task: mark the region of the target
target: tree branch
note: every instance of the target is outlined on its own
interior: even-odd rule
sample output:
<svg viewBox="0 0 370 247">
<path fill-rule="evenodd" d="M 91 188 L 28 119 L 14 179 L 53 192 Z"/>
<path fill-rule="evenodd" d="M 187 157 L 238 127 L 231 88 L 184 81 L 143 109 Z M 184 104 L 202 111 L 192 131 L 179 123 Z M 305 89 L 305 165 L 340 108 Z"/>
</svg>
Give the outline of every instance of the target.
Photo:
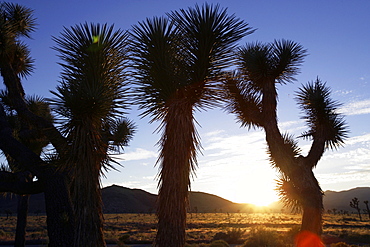
<svg viewBox="0 0 370 247">
<path fill-rule="evenodd" d="M 24 145 L 15 139 L 12 134 L 12 130 L 7 121 L 3 106 L 0 103 L 0 149 L 5 153 L 10 155 L 14 160 L 20 164 L 26 169 L 30 171 L 38 177 L 40 178 L 43 177 L 43 172 L 40 164 L 44 163 L 39 156 L 34 153 L 28 148 Z"/>
<path fill-rule="evenodd" d="M 67 149 L 67 144 L 66 140 L 51 122 L 31 112 L 28 108 L 23 96 L 24 94 L 23 88 L 19 77 L 16 73 L 10 66 L 1 69 L 1 73 L 4 83 L 7 87 L 8 95 L 11 100 L 12 106 L 17 112 L 19 117 L 29 122 L 33 125 L 38 129 L 42 129 L 43 131 L 57 151 L 59 153 L 64 153 Z"/>
<path fill-rule="evenodd" d="M 21 181 L 24 179 L 20 179 L 24 174 L 8 172 L 6 171 L 0 171 L 0 192 L 9 192 L 22 195 L 27 194 L 35 194 L 40 193 L 44 191 L 44 185 L 45 184 L 40 181 L 30 182 Z"/>
</svg>

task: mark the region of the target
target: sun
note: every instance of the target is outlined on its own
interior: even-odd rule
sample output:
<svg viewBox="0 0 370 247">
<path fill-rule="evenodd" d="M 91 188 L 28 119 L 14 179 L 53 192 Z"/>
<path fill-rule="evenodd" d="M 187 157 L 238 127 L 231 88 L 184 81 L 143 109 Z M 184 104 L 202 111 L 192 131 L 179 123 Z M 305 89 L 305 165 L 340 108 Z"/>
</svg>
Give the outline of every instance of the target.
<svg viewBox="0 0 370 247">
<path fill-rule="evenodd" d="M 265 190 L 260 190 L 259 193 L 250 193 L 250 197 L 247 199 L 249 199 L 247 203 L 250 203 L 260 207 L 267 206 L 271 205 L 270 204 L 279 200 L 278 196 L 277 196 L 275 191 L 272 188 L 271 190 L 267 189 Z"/>
<path fill-rule="evenodd" d="M 256 171 L 249 176 L 245 176 L 244 178 L 235 179 L 228 187 L 228 190 L 223 193 L 230 200 L 236 203 L 246 203 L 253 204 L 256 206 L 267 206 L 274 202 L 279 200 L 276 189 L 276 175 L 274 172 L 268 173 L 266 171 L 262 172 Z"/>
</svg>

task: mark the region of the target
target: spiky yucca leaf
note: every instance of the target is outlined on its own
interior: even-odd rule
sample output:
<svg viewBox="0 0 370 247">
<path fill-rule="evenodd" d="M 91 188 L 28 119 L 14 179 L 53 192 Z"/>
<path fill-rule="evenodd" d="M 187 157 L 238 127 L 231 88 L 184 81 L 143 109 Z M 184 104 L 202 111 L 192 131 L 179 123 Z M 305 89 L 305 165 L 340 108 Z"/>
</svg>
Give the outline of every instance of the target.
<svg viewBox="0 0 370 247">
<path fill-rule="evenodd" d="M 298 189 L 299 188 L 296 188 L 294 184 L 284 173 L 280 173 L 277 180 L 276 181 L 277 185 L 275 190 L 277 191 L 280 201 L 283 203 L 284 207 L 290 208 L 293 212 L 301 212 L 302 208 L 301 199 L 301 195 Z"/>
<path fill-rule="evenodd" d="M 294 136 L 289 134 L 290 133 L 285 132 L 282 136 L 282 137 L 284 141 L 284 150 L 289 150 L 289 157 L 294 157 L 296 158 L 301 155 L 301 150 L 298 145 L 298 140 L 295 139 Z M 280 169 L 281 167 L 281 165 L 276 163 L 274 159 L 274 157 L 271 153 L 269 147 L 267 148 L 267 152 L 269 156 L 271 165 L 275 168 Z"/>
</svg>

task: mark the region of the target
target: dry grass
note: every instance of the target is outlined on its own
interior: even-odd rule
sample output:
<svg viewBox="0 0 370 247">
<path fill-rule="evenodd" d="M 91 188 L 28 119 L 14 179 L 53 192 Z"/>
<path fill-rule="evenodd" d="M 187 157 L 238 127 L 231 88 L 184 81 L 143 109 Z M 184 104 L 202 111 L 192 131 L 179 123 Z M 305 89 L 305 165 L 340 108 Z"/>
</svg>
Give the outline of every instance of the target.
<svg viewBox="0 0 370 247">
<path fill-rule="evenodd" d="M 244 242 L 248 237 L 249 232 L 256 227 L 263 226 L 265 229 L 274 231 L 286 235 L 290 234 L 291 229 L 298 229 L 300 222 L 300 214 L 285 214 L 281 213 L 269 214 L 255 213 L 251 214 L 241 213 L 194 213 L 188 215 L 187 241 L 195 243 L 210 243 L 216 234 L 239 231 L 243 233 L 240 237 L 239 242 Z M 127 242 L 151 242 L 154 238 L 156 231 L 156 216 L 147 214 L 105 214 L 105 221 L 104 232 L 107 240 L 111 242 L 116 242 L 120 239 Z M 363 243 L 370 244 L 370 221 L 358 221 L 355 215 L 324 215 L 324 240 L 335 242 L 343 241 L 341 242 Z M 47 239 L 46 216 L 29 216 L 27 231 L 27 239 L 30 240 Z M 14 235 L 16 223 L 16 216 L 10 216 L 8 220 L 6 217 L 0 217 L 0 241 L 9 241 L 14 240 Z"/>
</svg>

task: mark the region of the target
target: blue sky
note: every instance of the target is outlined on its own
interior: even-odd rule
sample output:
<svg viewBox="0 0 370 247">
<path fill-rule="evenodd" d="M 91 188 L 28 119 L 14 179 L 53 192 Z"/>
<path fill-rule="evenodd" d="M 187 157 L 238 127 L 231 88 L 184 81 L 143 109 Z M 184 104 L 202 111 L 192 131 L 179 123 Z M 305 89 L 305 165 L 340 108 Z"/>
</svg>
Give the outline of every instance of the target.
<svg viewBox="0 0 370 247">
<path fill-rule="evenodd" d="M 308 55 L 294 84 L 279 86 L 279 119 L 282 130 L 298 135 L 305 130 L 299 111 L 295 104 L 294 93 L 300 85 L 319 77 L 332 88 L 333 98 L 343 103 L 341 112 L 347 115 L 346 119 L 350 129 L 349 137 L 345 146 L 334 151 L 327 151 L 314 171 L 321 185 L 324 190 L 344 190 L 356 187 L 370 186 L 370 133 L 369 129 L 370 115 L 370 16 L 367 12 L 370 8 L 370 1 L 364 0 L 343 1 L 339 0 L 288 1 L 284 0 L 256 1 L 246 1 L 220 0 L 207 3 L 218 3 L 223 7 L 228 7 L 228 12 L 246 21 L 252 27 L 258 29 L 255 33 L 244 38 L 240 44 L 257 41 L 270 42 L 276 39 L 288 39 L 298 42 L 308 50 Z M 226 114 L 222 109 L 213 109 L 206 112 L 196 112 L 196 118 L 200 125 L 198 129 L 203 147 L 202 154 L 198 156 L 199 166 L 192 182 L 192 190 L 216 194 L 232 201 L 264 204 L 277 198 L 274 191 L 276 172 L 269 166 L 263 130 L 250 131 L 240 127 L 235 121 L 235 116 Z M 51 48 L 54 44 L 51 36 L 58 36 L 63 28 L 86 22 L 115 24 L 116 28 L 127 30 L 136 23 L 150 17 L 163 15 L 167 12 L 205 3 L 203 1 L 137 0 L 74 1 L 20 0 L 15 2 L 34 9 L 38 25 L 37 31 L 32 35 L 33 39 L 28 41 L 36 67 L 34 73 L 23 82 L 27 94 L 36 94 L 50 98 L 49 90 L 54 90 L 58 83 L 60 68 L 56 54 Z M 127 116 L 136 122 L 138 129 L 137 133 L 124 154 L 119 156 L 123 167 L 117 167 L 120 172 L 110 171 L 102 182 L 104 186 L 115 184 L 133 188 L 141 188 L 153 193 L 157 192 L 157 183 L 156 176 L 158 169 L 155 165 L 157 154 L 156 144 L 160 136 L 154 133 L 159 123 L 149 124 L 149 119 L 140 119 L 134 106 Z M 302 149 L 307 151 L 310 143 L 305 141 L 300 141 Z"/>
</svg>

